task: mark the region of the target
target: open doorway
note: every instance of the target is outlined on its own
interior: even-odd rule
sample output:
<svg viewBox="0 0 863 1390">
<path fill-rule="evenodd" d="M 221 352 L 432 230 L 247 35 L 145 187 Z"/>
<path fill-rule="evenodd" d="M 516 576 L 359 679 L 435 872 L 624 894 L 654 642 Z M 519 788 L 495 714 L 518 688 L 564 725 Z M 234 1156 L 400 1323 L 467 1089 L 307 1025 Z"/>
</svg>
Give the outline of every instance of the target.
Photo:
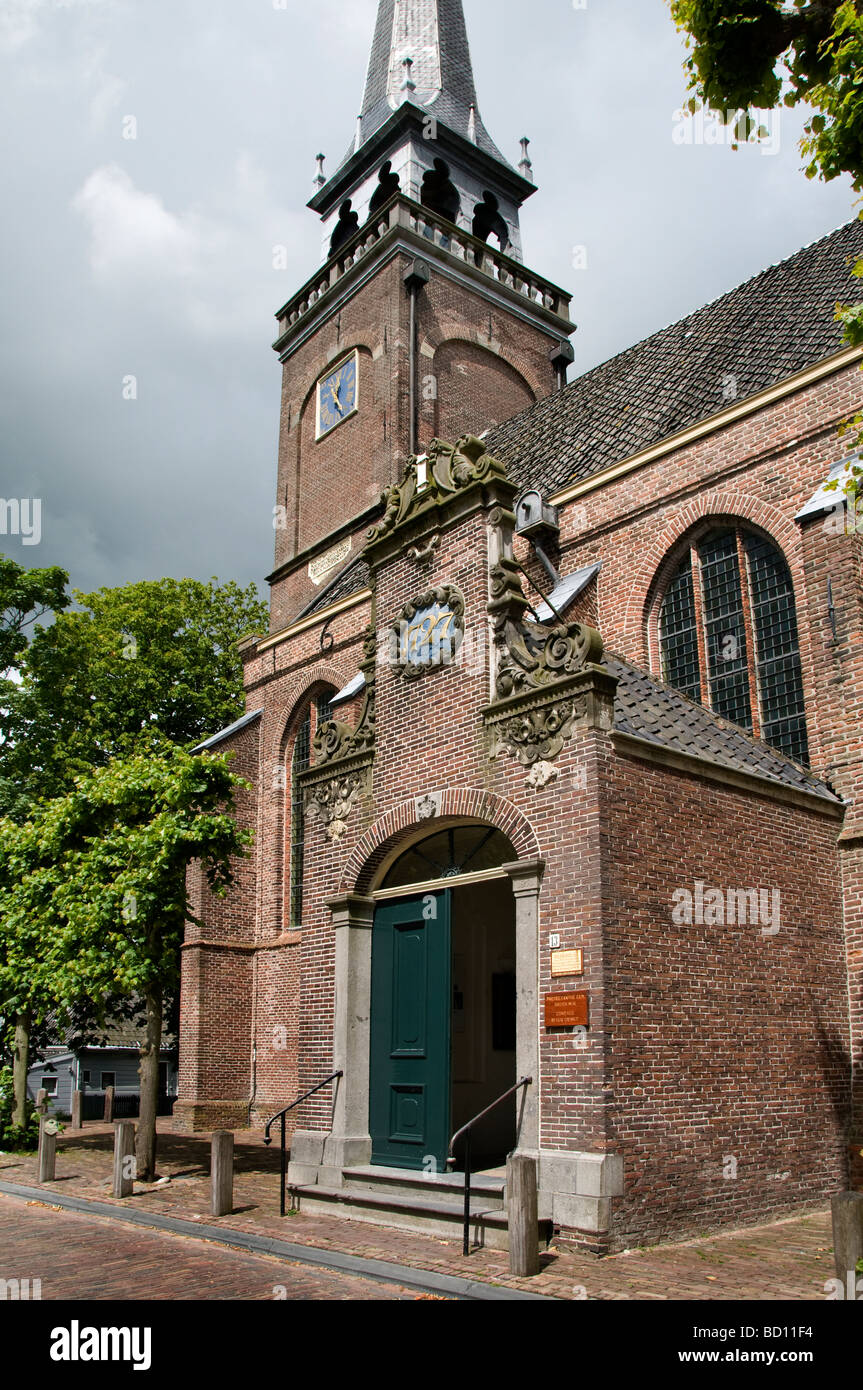
<svg viewBox="0 0 863 1390">
<path fill-rule="evenodd" d="M 516 1004 L 515 905 L 510 881 L 500 879 L 456 889 L 453 894 L 452 918 L 451 1121 L 453 1134 L 516 1083 Z M 516 1144 L 517 1099 L 514 1095 L 482 1120 L 473 1132 L 472 1163 L 476 1172 L 501 1167 Z M 461 1167 L 461 1146 L 458 1147 L 456 1168 Z"/>
</svg>

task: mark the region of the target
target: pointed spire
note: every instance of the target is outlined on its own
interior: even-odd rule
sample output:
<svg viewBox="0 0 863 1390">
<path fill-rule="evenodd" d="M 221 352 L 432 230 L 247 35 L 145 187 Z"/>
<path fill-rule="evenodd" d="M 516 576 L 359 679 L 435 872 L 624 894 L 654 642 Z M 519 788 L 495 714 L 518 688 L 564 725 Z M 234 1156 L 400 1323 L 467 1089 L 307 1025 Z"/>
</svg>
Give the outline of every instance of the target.
<svg viewBox="0 0 863 1390">
<path fill-rule="evenodd" d="M 479 113 L 462 0 L 380 0 L 362 108 L 363 139 L 367 142 L 406 100 L 425 109 L 443 125 L 469 139 L 491 157 L 508 164 L 487 133 Z"/>
</svg>

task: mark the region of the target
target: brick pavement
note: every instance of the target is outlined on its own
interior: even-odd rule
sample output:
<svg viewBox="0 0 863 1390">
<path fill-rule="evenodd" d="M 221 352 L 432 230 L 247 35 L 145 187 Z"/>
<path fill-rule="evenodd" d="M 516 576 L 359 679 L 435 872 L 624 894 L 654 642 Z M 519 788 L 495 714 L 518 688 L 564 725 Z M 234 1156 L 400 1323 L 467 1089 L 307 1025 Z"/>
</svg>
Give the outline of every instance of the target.
<svg viewBox="0 0 863 1390">
<path fill-rule="evenodd" d="M 394 1285 L 290 1263 L 268 1256 L 254 1256 L 176 1235 L 121 1226 L 103 1218 L 64 1211 L 0 1195 L 0 1277 L 41 1281 L 41 1301 L 85 1301 L 130 1300 L 182 1301 L 213 1300 L 238 1301 L 385 1301 L 418 1298 L 414 1293 Z"/>
<path fill-rule="evenodd" d="M 116 1204 L 218 1226 L 229 1236 L 231 1229 L 275 1237 L 298 1244 L 339 1251 L 561 1298 L 664 1300 L 822 1300 L 825 1280 L 834 1277 L 830 1212 L 825 1210 L 771 1224 L 599 1259 L 554 1249 L 544 1252 L 540 1276 L 522 1281 L 509 1276 L 507 1254 L 483 1249 L 464 1260 L 459 1243 L 333 1217 L 293 1215 L 282 1219 L 278 1213 L 278 1152 L 264 1148 L 258 1131 L 236 1133 L 235 1211 L 231 1217 L 212 1219 L 209 1206 L 209 1136 L 179 1136 L 168 1133 L 169 1120 L 160 1122 L 158 1170 L 169 1181 L 137 1192 L 126 1202 Z M 65 1132 L 59 1137 L 56 1192 L 111 1202 L 111 1128 L 92 1123 L 79 1133 Z M 0 1181 L 32 1185 L 36 1178 L 35 1156 L 0 1155 Z"/>
</svg>

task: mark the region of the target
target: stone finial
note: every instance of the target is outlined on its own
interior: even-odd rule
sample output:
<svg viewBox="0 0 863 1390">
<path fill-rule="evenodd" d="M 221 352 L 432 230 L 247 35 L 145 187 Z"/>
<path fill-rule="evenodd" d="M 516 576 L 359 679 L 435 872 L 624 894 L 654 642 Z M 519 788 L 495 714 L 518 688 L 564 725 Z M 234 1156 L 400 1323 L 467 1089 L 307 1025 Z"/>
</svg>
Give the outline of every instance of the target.
<svg viewBox="0 0 863 1390">
<path fill-rule="evenodd" d="M 326 184 L 326 178 L 324 172 L 324 168 L 325 154 L 319 153 L 316 157 L 317 165 L 316 176 L 314 181 L 316 188 L 320 189 Z"/>
<path fill-rule="evenodd" d="M 359 150 L 361 146 L 363 137 L 362 132 L 362 112 L 357 116 L 355 139 L 355 151 Z"/>
<path fill-rule="evenodd" d="M 522 157 L 519 166 L 520 173 L 527 179 L 532 180 L 533 172 L 533 167 L 528 152 L 530 141 L 528 137 L 523 137 L 520 141 Z"/>
<path fill-rule="evenodd" d="M 475 104 L 471 103 L 470 108 L 470 112 L 468 124 L 468 137 L 472 143 L 477 144 L 477 117 Z"/>
<path fill-rule="evenodd" d="M 413 59 L 407 56 L 403 61 L 402 65 L 405 73 L 401 86 L 401 90 L 408 94 L 406 100 L 416 91 L 416 84 L 412 77 Z"/>
</svg>

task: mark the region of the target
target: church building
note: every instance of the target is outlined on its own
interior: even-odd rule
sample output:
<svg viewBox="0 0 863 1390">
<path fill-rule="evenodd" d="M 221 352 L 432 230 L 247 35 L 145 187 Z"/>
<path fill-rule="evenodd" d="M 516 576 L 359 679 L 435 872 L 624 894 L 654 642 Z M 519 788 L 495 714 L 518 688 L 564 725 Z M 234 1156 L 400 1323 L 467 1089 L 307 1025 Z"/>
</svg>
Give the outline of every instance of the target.
<svg viewBox="0 0 863 1390">
<path fill-rule="evenodd" d="M 571 296 L 526 264 L 518 213 L 535 190 L 527 140 L 516 165 L 495 145 L 480 116 L 461 0 L 380 0 L 362 109 L 346 156 L 328 176 L 321 156 L 311 209 L 322 219 L 323 263 L 276 315 L 283 377 L 270 632 L 243 640 L 247 714 L 206 743 L 249 781 L 238 808 L 256 843 L 224 901 L 192 880 L 194 915 L 183 949 L 178 1130 L 254 1127 L 317 1086 L 293 1113 L 289 1182 L 298 1209 L 460 1236 L 461 1128 L 492 1107 L 472 1129 L 474 1238 L 491 1246 L 507 1243 L 505 1159 L 513 1151 L 537 1159 L 542 1231 L 597 1254 L 798 1212 L 863 1181 L 863 595 L 860 534 L 839 493 L 824 488 L 849 462 L 839 425 L 863 403 L 859 353 L 843 344 L 834 306 L 856 292 L 849 268 L 863 253 L 863 226 L 855 221 L 570 383 Z"/>
</svg>

